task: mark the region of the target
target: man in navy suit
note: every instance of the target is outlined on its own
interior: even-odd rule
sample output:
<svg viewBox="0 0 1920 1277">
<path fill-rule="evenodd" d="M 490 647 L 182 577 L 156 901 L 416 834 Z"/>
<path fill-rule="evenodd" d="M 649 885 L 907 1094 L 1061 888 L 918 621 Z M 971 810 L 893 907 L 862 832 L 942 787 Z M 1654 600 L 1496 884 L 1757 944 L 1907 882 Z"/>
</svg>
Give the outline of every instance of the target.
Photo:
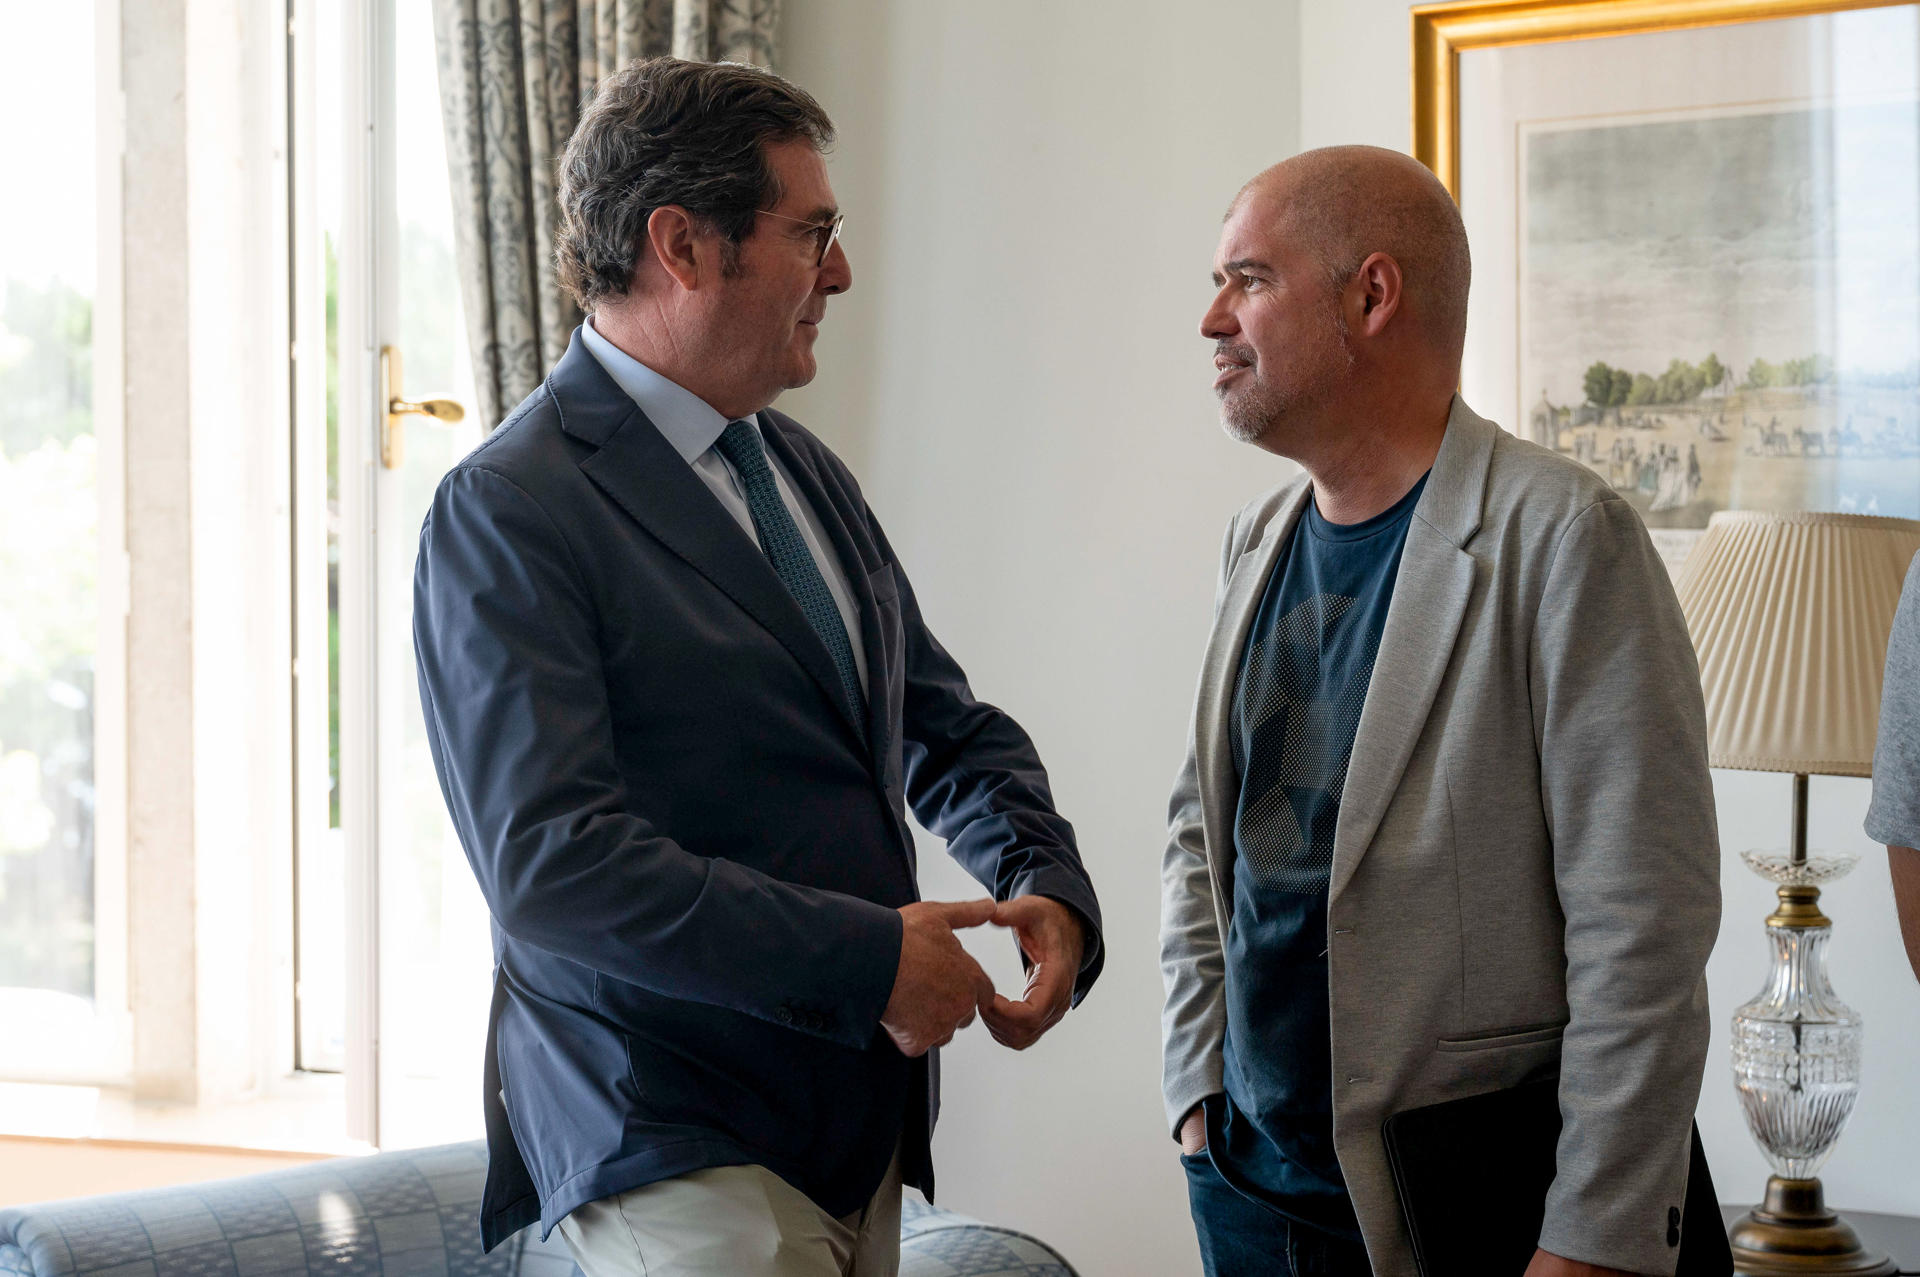
<svg viewBox="0 0 1920 1277">
<path fill-rule="evenodd" d="M 810 95 L 752 67 L 650 59 L 601 82 L 561 163 L 560 273 L 590 316 L 545 382 L 442 482 L 422 531 L 414 629 L 422 700 L 443 792 L 494 919 L 496 967 L 484 1097 L 490 1152 L 481 1231 L 488 1247 L 531 1222 L 561 1229 L 587 1274 L 891 1274 L 897 1267 L 901 1184 L 933 1190 L 928 1140 L 939 1102 L 936 1048 L 979 1014 L 1003 1044 L 1027 1047 L 1082 997 L 1102 966 L 1098 903 L 1030 740 L 1009 716 L 973 697 L 962 671 L 926 628 L 908 581 L 851 473 L 819 440 L 768 404 L 815 375 L 813 344 L 829 298 L 852 282 L 823 158 L 832 124 Z M 918 902 L 907 806 L 993 897 L 966 903 Z M 953 931 L 990 922 L 1015 929 L 1030 975 L 1023 1000 L 998 995 Z"/>
</svg>

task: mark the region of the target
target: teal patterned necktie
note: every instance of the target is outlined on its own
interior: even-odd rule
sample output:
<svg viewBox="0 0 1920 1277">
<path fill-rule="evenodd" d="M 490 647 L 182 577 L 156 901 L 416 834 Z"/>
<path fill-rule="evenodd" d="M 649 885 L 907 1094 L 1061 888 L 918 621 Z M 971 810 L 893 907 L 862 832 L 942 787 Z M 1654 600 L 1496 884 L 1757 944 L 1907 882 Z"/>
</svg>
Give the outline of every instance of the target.
<svg viewBox="0 0 1920 1277">
<path fill-rule="evenodd" d="M 781 498 L 758 431 L 749 420 L 730 421 L 715 446 L 739 474 L 753 523 L 766 557 L 824 645 L 838 673 L 856 725 L 864 742 L 864 701 L 849 639 L 840 611 L 789 510 Z"/>
</svg>

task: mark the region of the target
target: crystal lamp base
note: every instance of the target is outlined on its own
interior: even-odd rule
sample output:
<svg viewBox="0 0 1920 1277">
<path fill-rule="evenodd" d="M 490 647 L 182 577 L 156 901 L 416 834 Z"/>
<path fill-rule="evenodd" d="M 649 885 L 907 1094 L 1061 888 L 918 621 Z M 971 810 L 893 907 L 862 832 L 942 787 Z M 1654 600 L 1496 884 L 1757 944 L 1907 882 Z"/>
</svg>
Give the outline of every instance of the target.
<svg viewBox="0 0 1920 1277">
<path fill-rule="evenodd" d="M 1866 1251 L 1854 1229 L 1826 1208 L 1819 1179 L 1799 1180 L 1773 1176 L 1768 1179 L 1765 1201 L 1734 1224 L 1729 1234 L 1736 1270 L 1745 1277 L 1807 1277 L 1811 1274 L 1833 1274 L 1845 1277 L 1893 1277 L 1899 1271 L 1893 1261 Z"/>
<path fill-rule="evenodd" d="M 1863 1026 L 1860 1015 L 1837 997 L 1828 979 L 1826 957 L 1833 924 L 1819 909 L 1820 884 L 1844 876 L 1856 857 L 1808 857 L 1799 836 L 1794 854 L 1785 857 L 1750 853 L 1744 858 L 1755 872 L 1776 883 L 1779 906 L 1765 922 L 1772 958 L 1765 986 L 1733 1015 L 1732 1060 L 1736 1089 L 1749 1129 L 1773 1168 L 1763 1204 L 1736 1222 L 1729 1235 L 1736 1270 L 1745 1277 L 1802 1277 L 1825 1273 L 1847 1277 L 1891 1277 L 1898 1269 L 1887 1258 L 1867 1252 L 1853 1229 L 1826 1207 L 1818 1172 L 1848 1122 L 1860 1089 Z"/>
</svg>

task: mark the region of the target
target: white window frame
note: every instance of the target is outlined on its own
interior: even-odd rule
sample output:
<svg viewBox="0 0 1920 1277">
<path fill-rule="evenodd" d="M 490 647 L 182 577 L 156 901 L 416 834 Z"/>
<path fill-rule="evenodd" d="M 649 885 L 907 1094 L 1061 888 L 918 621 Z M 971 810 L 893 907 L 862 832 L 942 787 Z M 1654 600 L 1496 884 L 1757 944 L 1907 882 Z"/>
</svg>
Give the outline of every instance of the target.
<svg viewBox="0 0 1920 1277">
<path fill-rule="evenodd" d="M 92 1061 L 96 1075 L 122 1084 L 130 1077 L 129 915 L 127 885 L 127 625 L 130 569 L 125 536 L 125 423 L 123 282 L 124 250 L 121 166 L 125 148 L 125 97 L 121 83 L 121 0 L 94 0 L 96 35 L 96 175 L 98 238 L 93 327 L 93 394 L 99 512 L 94 764 L 95 818 L 95 1002 L 106 1040 L 107 1059 Z"/>
<path fill-rule="evenodd" d="M 325 417 L 326 385 L 323 222 L 319 198 L 319 105 L 314 91 L 319 24 L 326 23 L 339 43 L 343 81 L 339 84 L 340 200 L 344 216 L 336 244 L 340 644 L 339 801 L 346 854 L 343 949 L 346 1039 L 340 1060 L 326 1060 L 302 1041 L 299 1064 L 339 1071 L 344 1088 L 346 1134 L 355 1141 L 376 1141 L 378 1104 L 377 796 L 380 779 L 375 740 L 379 708 L 371 656 L 375 635 L 371 604 L 374 524 L 370 352 L 380 266 L 372 259 L 380 161 L 377 123 L 384 118 L 375 96 L 392 75 L 391 15 L 382 0 L 293 0 L 295 42 L 290 61 L 295 232 L 293 245 L 295 430 L 293 442 L 294 526 L 296 837 L 303 851 L 328 839 L 328 636 Z M 291 1008 L 298 1029 L 300 989 Z"/>
</svg>

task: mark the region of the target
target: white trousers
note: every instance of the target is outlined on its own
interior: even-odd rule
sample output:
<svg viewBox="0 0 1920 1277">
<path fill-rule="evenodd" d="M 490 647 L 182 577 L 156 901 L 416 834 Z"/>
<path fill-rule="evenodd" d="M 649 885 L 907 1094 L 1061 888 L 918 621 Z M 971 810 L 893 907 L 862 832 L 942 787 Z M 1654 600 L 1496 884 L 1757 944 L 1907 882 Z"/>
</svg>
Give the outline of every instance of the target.
<svg viewBox="0 0 1920 1277">
<path fill-rule="evenodd" d="M 582 1205 L 558 1225 L 585 1277 L 895 1277 L 899 1269 L 902 1176 L 897 1152 L 878 1190 L 864 1209 L 842 1217 L 830 1216 L 799 1191 L 765 1168 L 748 1165 L 712 1168 L 661 1181 Z"/>
</svg>

